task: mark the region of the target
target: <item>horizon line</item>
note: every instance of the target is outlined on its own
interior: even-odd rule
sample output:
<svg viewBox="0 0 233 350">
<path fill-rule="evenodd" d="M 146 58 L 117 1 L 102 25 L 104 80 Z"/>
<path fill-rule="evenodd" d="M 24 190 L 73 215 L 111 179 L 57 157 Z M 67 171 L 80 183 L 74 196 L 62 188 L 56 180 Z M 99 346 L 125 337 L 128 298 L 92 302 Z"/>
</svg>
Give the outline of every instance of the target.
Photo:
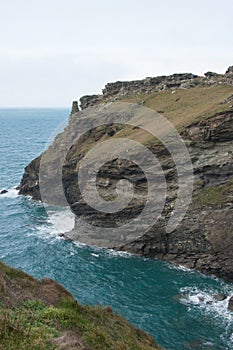
<svg viewBox="0 0 233 350">
<path fill-rule="evenodd" d="M 69 109 L 72 107 L 68 106 L 0 106 L 0 109 Z"/>
</svg>

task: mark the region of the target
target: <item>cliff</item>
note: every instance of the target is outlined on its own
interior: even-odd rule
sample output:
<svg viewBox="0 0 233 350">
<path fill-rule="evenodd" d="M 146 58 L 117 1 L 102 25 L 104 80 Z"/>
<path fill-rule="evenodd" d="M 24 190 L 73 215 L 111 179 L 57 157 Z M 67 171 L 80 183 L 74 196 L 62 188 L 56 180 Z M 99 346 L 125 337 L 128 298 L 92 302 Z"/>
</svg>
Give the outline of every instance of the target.
<svg viewBox="0 0 233 350">
<path fill-rule="evenodd" d="M 49 166 L 48 174 L 40 179 L 40 183 L 46 182 L 48 191 L 43 197 L 55 204 L 66 204 L 62 195 L 58 176 L 62 176 L 62 184 L 66 198 L 76 216 L 76 228 L 71 232 L 65 233 L 68 238 L 90 244 L 111 247 L 132 252 L 140 255 L 167 260 L 225 278 L 233 282 L 233 259 L 232 255 L 233 241 L 232 237 L 233 227 L 232 217 L 233 209 L 233 91 L 233 68 L 229 67 L 226 73 L 222 75 L 210 72 L 206 73 L 204 77 L 199 77 L 192 74 L 177 74 L 167 77 L 148 78 L 138 81 L 107 84 L 102 95 L 86 96 L 80 99 L 82 110 L 71 114 L 68 124 L 63 133 L 59 134 L 42 158 Z M 83 200 L 78 184 L 78 175 L 84 157 L 88 151 L 107 140 L 113 140 L 129 138 L 147 147 L 157 158 L 163 170 L 167 186 L 167 192 L 163 210 L 158 219 L 148 231 L 140 235 L 128 232 L 126 241 L 115 235 L 114 239 L 102 235 L 101 228 L 114 228 L 140 216 L 147 200 L 148 190 L 146 175 L 135 163 L 117 156 L 103 164 L 97 174 L 97 187 L 101 195 L 110 205 L 116 198 L 117 183 L 123 178 L 133 184 L 136 195 L 123 211 L 101 214 Z M 174 212 L 179 190 L 177 165 L 167 147 L 150 133 L 141 130 L 143 112 L 147 108 L 158 112 L 178 130 L 189 153 L 193 169 L 194 179 L 191 203 L 181 223 L 171 233 L 166 230 L 167 225 Z M 35 199 L 41 199 L 39 186 L 40 156 L 27 166 L 19 188 L 21 194 L 29 194 Z M 80 218 L 100 229 L 97 234 L 86 232 L 86 227 L 82 227 Z M 159 190 L 158 201 L 162 196 L 162 184 L 158 181 L 154 186 L 152 191 Z M 137 124 L 130 125 L 124 122 L 131 119 L 133 114 L 137 116 Z M 107 121 L 104 126 L 93 123 L 91 117 Z M 100 155 L 96 153 L 91 160 L 94 169 Z M 131 107 L 124 110 L 114 109 L 115 105 L 124 109 L 124 103 Z M 150 213 L 144 216 L 145 221 L 150 221 Z M 185 168 L 187 164 L 181 158 L 181 167 Z M 143 228 L 138 223 L 131 228 Z M 94 187 L 90 188 L 91 197 L 94 192 Z M 62 174 L 57 169 L 62 165 Z M 145 162 L 146 166 L 150 166 L 147 158 Z M 139 118 L 138 111 L 143 111 Z M 83 135 L 81 130 L 88 130 Z M 168 136 L 173 137 L 171 132 Z M 110 148 L 109 153 L 114 151 Z"/>
<path fill-rule="evenodd" d="M 119 81 L 107 84 L 100 95 L 87 95 L 80 98 L 80 105 L 81 109 L 103 103 L 122 100 L 122 98 L 144 94 L 149 95 L 156 92 L 181 89 L 181 90 L 193 88 L 197 86 L 203 86 L 207 87 L 225 84 L 233 85 L 233 67 L 229 67 L 225 74 L 219 74 L 212 72 L 206 72 L 204 76 L 198 76 L 191 73 L 175 74 L 168 76 L 149 77 L 143 80 L 127 81 Z"/>
<path fill-rule="evenodd" d="M 135 328 L 122 318 L 112 312 L 111 308 L 82 306 L 75 301 L 69 292 L 57 283 L 49 279 L 37 280 L 19 270 L 13 269 L 0 262 L 0 297 L 1 301 L 0 312 L 0 349 L 5 350 L 22 349 L 27 350 L 31 349 L 58 350 L 66 349 L 72 350 L 139 349 L 143 350 L 162 349 L 154 343 L 153 339 L 144 332 Z"/>
</svg>

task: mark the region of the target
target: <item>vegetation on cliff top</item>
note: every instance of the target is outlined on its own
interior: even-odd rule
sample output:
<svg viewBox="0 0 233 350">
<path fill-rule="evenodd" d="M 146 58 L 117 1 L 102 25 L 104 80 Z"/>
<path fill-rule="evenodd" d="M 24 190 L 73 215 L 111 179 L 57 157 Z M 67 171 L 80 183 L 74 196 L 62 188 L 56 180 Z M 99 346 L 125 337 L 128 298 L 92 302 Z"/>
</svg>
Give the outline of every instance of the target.
<svg viewBox="0 0 233 350">
<path fill-rule="evenodd" d="M 136 103 L 152 109 L 163 115 L 168 120 L 179 130 L 186 126 L 198 121 L 228 110 L 233 110 L 231 103 L 223 103 L 227 98 L 233 94 L 233 87 L 226 84 L 207 87 L 199 86 L 193 88 L 173 91 L 169 90 L 147 94 L 141 94 L 126 98 L 122 98 L 120 102 Z M 94 144 L 105 141 L 111 137 L 110 139 L 130 136 L 131 139 L 141 143 L 149 144 L 154 142 L 155 138 L 150 134 L 141 129 L 123 125 L 110 134 L 106 127 L 91 133 L 87 139 L 77 146 L 80 154 L 85 153 L 92 148 Z M 74 154 L 78 151 L 74 146 L 73 153 Z"/>
<path fill-rule="evenodd" d="M 48 279 L 39 281 L 26 274 L 21 271 L 10 268 L 1 262 L 0 264 L 0 350 L 13 350 L 17 349 L 30 350 L 74 349 L 79 350 L 108 350 L 125 350 L 129 349 L 136 350 L 143 350 L 162 349 L 154 343 L 153 339 L 144 332 L 132 326 L 120 316 L 112 312 L 111 308 L 83 306 L 77 303 L 65 289 L 54 281 Z"/>
<path fill-rule="evenodd" d="M 123 101 L 128 102 L 142 104 L 143 100 L 143 106 L 153 109 L 162 114 L 176 127 L 178 128 L 186 126 L 195 121 L 229 109 L 229 103 L 223 103 L 223 101 L 233 94 L 233 87 L 225 84 L 207 87 L 198 86 L 194 88 L 186 89 L 180 89 L 175 91 L 167 90 L 150 94 L 143 94 L 128 98 Z"/>
</svg>

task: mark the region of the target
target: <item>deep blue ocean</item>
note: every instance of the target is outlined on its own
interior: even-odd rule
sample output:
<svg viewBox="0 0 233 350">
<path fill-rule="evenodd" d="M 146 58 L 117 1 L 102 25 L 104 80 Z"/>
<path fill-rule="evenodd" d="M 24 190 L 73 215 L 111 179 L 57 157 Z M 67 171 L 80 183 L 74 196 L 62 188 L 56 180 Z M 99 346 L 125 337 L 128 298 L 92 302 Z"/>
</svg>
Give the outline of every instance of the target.
<svg viewBox="0 0 233 350">
<path fill-rule="evenodd" d="M 137 326 L 151 334 L 157 342 L 168 350 L 233 350 L 233 314 L 227 311 L 227 299 L 218 303 L 212 296 L 217 293 L 224 293 L 230 297 L 233 293 L 233 285 L 222 280 L 163 262 L 135 257 L 128 254 L 118 253 L 108 250 L 92 248 L 66 241 L 58 236 L 57 230 L 48 217 L 42 204 L 34 201 L 27 197 L 19 196 L 15 188 L 19 183 L 26 164 L 41 153 L 45 148 L 49 139 L 60 124 L 68 120 L 69 109 L 0 109 L 0 189 L 9 189 L 8 193 L 0 196 L 0 259 L 13 267 L 20 268 L 38 278 L 51 277 L 66 287 L 81 304 L 92 304 L 111 305 L 113 309 Z M 62 216 L 62 211 L 53 214 Z"/>
</svg>

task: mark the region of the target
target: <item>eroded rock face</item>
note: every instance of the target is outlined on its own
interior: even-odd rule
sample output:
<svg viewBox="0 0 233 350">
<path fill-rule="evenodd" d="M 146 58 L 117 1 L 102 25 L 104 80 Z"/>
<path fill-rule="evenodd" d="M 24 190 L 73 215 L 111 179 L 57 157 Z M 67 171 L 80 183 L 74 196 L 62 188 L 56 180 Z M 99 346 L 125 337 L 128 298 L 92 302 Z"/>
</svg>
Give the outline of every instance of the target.
<svg viewBox="0 0 233 350">
<path fill-rule="evenodd" d="M 77 101 L 73 101 L 72 106 L 71 114 L 69 115 L 72 115 L 78 112 L 79 111 L 78 102 Z"/>
<path fill-rule="evenodd" d="M 158 222 L 149 233 L 139 240 L 125 246 L 123 249 L 132 251 L 138 254 L 164 259 L 193 268 L 195 268 L 203 272 L 217 275 L 233 281 L 233 259 L 232 255 L 233 243 L 233 165 L 232 161 L 233 147 L 233 113 L 227 113 L 193 124 L 183 132 L 191 142 L 189 148 L 193 164 L 195 180 L 194 186 L 193 199 L 189 209 L 185 217 L 177 229 L 170 234 L 165 234 L 165 226 Z M 169 216 L 169 210 L 164 214 L 165 222 Z M 206 129 L 211 134 L 206 138 Z M 175 198 L 171 198 L 172 203 Z"/>
<path fill-rule="evenodd" d="M 164 146 L 158 143 L 149 144 L 148 148 L 155 154 L 164 171 L 168 192 L 164 209 L 159 220 L 155 224 L 146 234 L 125 244 L 116 240 L 112 246 L 95 236 L 87 237 L 85 243 L 111 247 L 131 252 L 139 255 L 163 259 L 208 273 L 216 275 L 233 281 L 233 174 L 233 111 L 229 109 L 204 119 L 193 122 L 181 130 L 181 135 L 188 148 L 194 171 L 194 188 L 192 202 L 182 222 L 172 233 L 166 233 L 166 225 L 174 209 L 177 196 L 177 170 L 171 155 Z M 114 188 L 121 178 L 128 180 L 134 184 L 139 200 L 134 199 L 120 214 L 100 214 L 86 204 L 82 199 L 77 185 L 79 164 L 89 146 L 102 139 L 112 137 L 122 129 L 119 119 L 119 125 L 111 125 L 92 129 L 81 137 L 79 144 L 73 146 L 68 153 L 63 168 L 63 187 L 68 201 L 77 215 L 90 223 L 98 226 L 109 227 L 126 222 L 137 216 L 141 212 L 146 200 L 147 190 L 146 178 L 136 165 L 120 159 L 115 159 L 105 164 L 100 170 L 98 174 L 97 186 L 103 197 L 110 201 L 114 196 Z M 119 82 L 107 85 L 103 95 L 107 99 L 114 95 L 133 93 L 140 90 L 158 86 L 166 81 L 170 88 L 176 87 L 181 88 L 182 84 L 191 83 L 195 85 L 195 80 L 199 78 L 189 74 L 180 74 L 167 77 L 148 78 L 144 81 L 124 82 Z M 106 107 L 98 107 L 99 102 L 104 100 L 101 94 L 94 97 L 90 96 L 82 98 L 82 106 L 85 110 L 81 111 L 70 117 L 69 123 L 64 132 L 56 137 L 51 148 L 54 154 L 49 170 L 55 180 L 58 166 L 56 158 L 59 153 L 63 152 L 62 147 L 66 138 L 79 129 L 81 124 L 85 122 L 84 114 L 90 111 L 97 113 Z M 40 193 L 38 183 L 38 176 L 40 156 L 27 166 L 20 187 L 20 194 L 29 194 L 35 199 L 40 199 Z M 82 235 L 82 227 L 77 220 L 75 230 L 65 235 L 69 238 L 80 242 Z M 215 79 L 215 83 L 226 80 L 226 76 L 230 77 L 233 69 L 229 68 L 229 72 L 220 77 L 209 73 L 203 80 Z M 59 203 L 60 197 L 56 190 L 53 194 L 54 204 Z M 86 110 L 86 106 L 93 103 L 98 105 Z"/>
<path fill-rule="evenodd" d="M 151 229 L 143 236 L 138 239 L 124 245 L 118 245 L 116 240 L 113 247 L 142 255 L 166 260 L 200 270 L 204 272 L 217 275 L 233 281 L 233 260 L 232 256 L 233 244 L 233 164 L 232 160 L 233 148 L 233 113 L 229 111 L 195 123 L 184 129 L 182 135 L 189 149 L 193 165 L 195 181 L 192 203 L 185 217 L 177 229 L 169 234 L 165 232 L 166 224 L 174 207 L 177 193 L 177 178 L 176 167 L 164 145 L 156 144 L 149 147 L 155 153 L 163 167 L 168 187 L 168 194 L 165 207 L 161 217 Z M 139 214 L 146 198 L 146 179 L 138 167 L 123 160 L 116 159 L 100 169 L 98 182 L 100 190 L 105 195 L 110 196 L 112 191 L 108 192 L 118 182 L 121 177 L 135 183 L 141 202 L 135 200 L 123 211 L 115 215 L 101 215 L 82 201 L 77 185 L 77 167 L 84 154 L 78 152 L 78 146 L 73 148 L 66 158 L 63 183 L 65 192 L 74 212 L 92 224 L 109 226 L 114 225 L 114 221 L 123 223 Z M 27 166 L 20 187 L 20 194 L 29 194 L 36 199 L 40 198 L 38 183 L 38 169 L 40 157 Z M 99 130 L 92 130 L 86 137 L 97 139 L 103 134 L 110 134 L 111 126 L 107 129 Z M 77 230 L 67 235 L 69 239 L 80 240 L 81 226 L 77 224 Z M 81 122 L 75 117 L 64 132 L 69 133 Z M 63 134 L 55 139 L 53 147 L 57 150 L 62 142 Z M 102 241 L 98 242 L 98 236 L 86 243 L 106 246 L 106 242 Z M 51 171 L 55 173 L 57 166 L 51 163 Z"/>
<path fill-rule="evenodd" d="M 30 163 L 29 163 L 25 169 L 25 171 L 19 187 L 17 189 L 19 190 L 19 194 L 28 195 L 32 196 L 32 198 L 36 200 L 40 200 L 41 198 L 39 188 L 39 169 L 41 156 L 35 159 Z"/>
</svg>

